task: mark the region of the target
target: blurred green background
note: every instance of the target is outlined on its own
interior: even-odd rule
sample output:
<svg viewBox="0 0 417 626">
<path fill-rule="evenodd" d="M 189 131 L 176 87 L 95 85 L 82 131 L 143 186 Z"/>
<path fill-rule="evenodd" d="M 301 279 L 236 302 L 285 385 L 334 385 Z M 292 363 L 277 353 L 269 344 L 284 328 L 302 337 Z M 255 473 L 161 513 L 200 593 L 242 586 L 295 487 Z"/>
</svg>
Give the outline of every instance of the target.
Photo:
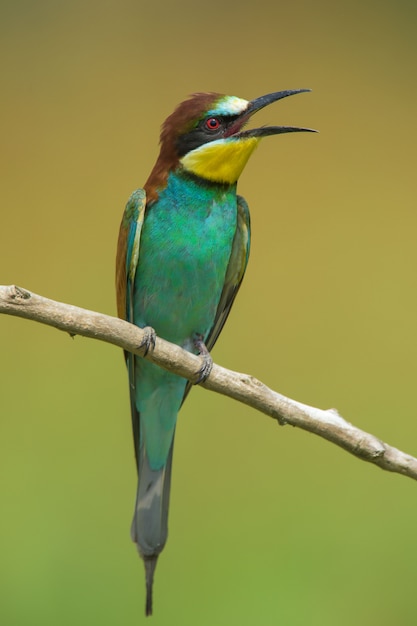
<svg viewBox="0 0 417 626">
<path fill-rule="evenodd" d="M 179 101 L 194 91 L 217 91 L 250 99 L 278 89 L 310 87 L 314 92 L 288 99 L 258 114 L 257 123 L 306 125 L 320 130 L 320 135 L 287 135 L 266 139 L 248 164 L 238 187 L 252 209 L 253 241 L 250 265 L 239 298 L 213 355 L 218 364 L 252 374 L 284 394 L 323 408 L 336 407 L 349 421 L 416 456 L 417 424 L 415 417 L 417 292 L 416 287 L 417 4 L 411 1 L 381 2 L 365 0 L 234 3 L 107 1 L 2 0 L 0 22 L 2 92 L 1 145 L 0 283 L 13 283 L 58 300 L 114 314 L 114 261 L 117 233 L 124 205 L 131 191 L 143 184 L 157 155 L 160 124 Z M 226 398 L 196 388 L 182 410 L 177 431 L 169 540 L 156 572 L 153 625 L 389 625 L 414 625 L 417 620 L 416 484 L 408 479 L 386 473 L 303 431 L 278 427 L 274 421 Z M 5 626 L 134 625 L 145 622 L 143 567 L 128 536 L 136 488 L 126 378 L 121 352 L 108 345 L 66 335 L 34 323 L 5 316 L 0 319 L 1 420 L 0 425 L 0 623 Z"/>
</svg>

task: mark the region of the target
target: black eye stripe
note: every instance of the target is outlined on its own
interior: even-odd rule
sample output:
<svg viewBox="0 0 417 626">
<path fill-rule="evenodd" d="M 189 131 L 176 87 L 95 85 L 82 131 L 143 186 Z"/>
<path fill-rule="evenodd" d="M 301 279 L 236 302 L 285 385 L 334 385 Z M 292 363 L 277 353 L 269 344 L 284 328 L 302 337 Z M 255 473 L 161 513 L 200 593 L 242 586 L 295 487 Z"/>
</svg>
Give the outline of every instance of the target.
<svg viewBox="0 0 417 626">
<path fill-rule="evenodd" d="M 211 114 L 199 120 L 194 128 L 177 139 L 176 145 L 178 157 L 180 158 L 189 152 L 209 142 L 223 137 L 227 128 L 233 124 L 240 115 L 232 115 L 228 116 L 222 115 L 215 115 Z M 215 128 L 211 128 L 206 124 L 212 119 L 219 121 L 219 126 Z"/>
</svg>

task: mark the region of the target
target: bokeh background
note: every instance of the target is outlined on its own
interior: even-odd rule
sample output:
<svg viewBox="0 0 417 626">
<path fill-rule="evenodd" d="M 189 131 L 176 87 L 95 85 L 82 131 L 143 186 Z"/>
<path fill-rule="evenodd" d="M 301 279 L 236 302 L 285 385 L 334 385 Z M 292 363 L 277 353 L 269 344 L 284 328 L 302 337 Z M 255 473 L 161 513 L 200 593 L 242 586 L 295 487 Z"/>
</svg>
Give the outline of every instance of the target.
<svg viewBox="0 0 417 626">
<path fill-rule="evenodd" d="M 0 20 L 1 110 L 0 283 L 16 284 L 55 299 L 114 315 L 114 258 L 118 228 L 125 201 L 133 189 L 143 184 L 157 155 L 160 124 L 178 102 L 193 91 L 217 91 L 249 99 L 279 89 L 309 87 L 314 91 L 277 103 L 257 116 L 257 123 L 306 125 L 320 130 L 320 135 L 287 135 L 266 139 L 248 164 L 238 187 L 252 209 L 253 243 L 249 269 L 233 311 L 213 356 L 221 365 L 252 374 L 286 395 L 322 408 L 336 407 L 349 421 L 412 454 L 417 455 L 416 385 L 417 319 L 416 263 L 417 4 L 409 0 L 364 0 L 271 2 L 187 2 L 2 0 Z M 153 625 L 289 625 L 293 626 L 414 625 L 417 620 L 417 490 L 412 480 L 384 472 L 311 435 L 286 427 L 226 398 L 196 388 L 181 412 L 176 441 L 169 541 L 156 570 Z M 4 316 L 0 320 L 0 502 L 0 623 L 5 626 L 134 625 L 145 622 L 143 568 L 128 535 L 136 488 L 126 378 L 122 356 L 115 347 L 67 335 L 34 323 Z"/>
</svg>

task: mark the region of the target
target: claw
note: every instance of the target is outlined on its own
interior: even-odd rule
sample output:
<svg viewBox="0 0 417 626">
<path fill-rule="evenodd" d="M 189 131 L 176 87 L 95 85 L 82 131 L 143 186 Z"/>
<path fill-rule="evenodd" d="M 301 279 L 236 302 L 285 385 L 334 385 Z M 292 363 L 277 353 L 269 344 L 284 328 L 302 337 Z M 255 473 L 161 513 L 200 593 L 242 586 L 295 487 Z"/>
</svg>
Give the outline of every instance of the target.
<svg viewBox="0 0 417 626">
<path fill-rule="evenodd" d="M 156 341 L 156 332 L 151 326 L 147 326 L 142 329 L 144 332 L 144 337 L 139 347 L 139 348 L 144 350 L 143 356 L 145 357 L 150 350 L 151 352 L 154 350 Z"/>
<path fill-rule="evenodd" d="M 212 370 L 213 365 L 213 361 L 211 356 L 204 342 L 202 335 L 196 333 L 194 340 L 194 344 L 199 353 L 202 358 L 202 365 L 197 374 L 197 378 L 194 384 L 200 384 L 206 381 L 210 374 Z"/>
</svg>

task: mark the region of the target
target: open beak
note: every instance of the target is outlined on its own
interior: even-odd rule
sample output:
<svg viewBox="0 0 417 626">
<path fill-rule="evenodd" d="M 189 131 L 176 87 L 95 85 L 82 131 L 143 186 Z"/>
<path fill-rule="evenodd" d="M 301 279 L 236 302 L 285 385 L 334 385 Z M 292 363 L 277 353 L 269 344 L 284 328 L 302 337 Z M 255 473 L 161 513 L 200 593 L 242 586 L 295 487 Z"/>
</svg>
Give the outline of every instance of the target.
<svg viewBox="0 0 417 626">
<path fill-rule="evenodd" d="M 312 91 L 309 89 L 298 89 L 294 90 L 287 90 L 276 92 L 259 97 L 249 102 L 248 106 L 245 111 L 241 114 L 234 124 L 228 129 L 227 136 L 233 136 L 237 138 L 254 137 L 261 137 L 278 134 L 293 132 L 318 132 L 313 129 L 301 127 L 285 126 L 266 126 L 258 128 L 241 131 L 243 127 L 249 120 L 253 114 L 272 103 L 289 96 L 305 92 Z"/>
</svg>

